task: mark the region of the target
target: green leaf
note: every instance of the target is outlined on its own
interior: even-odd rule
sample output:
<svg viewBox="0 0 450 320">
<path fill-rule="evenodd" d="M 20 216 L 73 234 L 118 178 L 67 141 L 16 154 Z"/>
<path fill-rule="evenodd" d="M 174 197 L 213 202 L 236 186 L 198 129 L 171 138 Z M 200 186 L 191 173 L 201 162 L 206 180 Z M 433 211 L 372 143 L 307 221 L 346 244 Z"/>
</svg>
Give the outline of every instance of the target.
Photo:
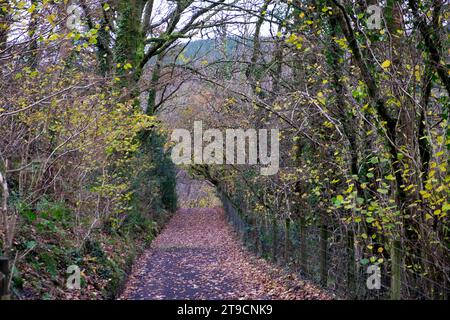
<svg viewBox="0 0 450 320">
<path fill-rule="evenodd" d="M 387 176 L 385 176 L 385 179 L 390 181 L 394 181 L 395 179 L 396 178 L 392 175 L 390 174 Z"/>
<path fill-rule="evenodd" d="M 373 164 L 378 164 L 379 162 L 379 158 L 377 157 L 373 157 L 369 159 L 369 162 Z"/>
<path fill-rule="evenodd" d="M 37 244 L 36 241 L 28 241 L 26 244 L 26 248 L 29 250 L 31 250 L 35 248 Z"/>
</svg>

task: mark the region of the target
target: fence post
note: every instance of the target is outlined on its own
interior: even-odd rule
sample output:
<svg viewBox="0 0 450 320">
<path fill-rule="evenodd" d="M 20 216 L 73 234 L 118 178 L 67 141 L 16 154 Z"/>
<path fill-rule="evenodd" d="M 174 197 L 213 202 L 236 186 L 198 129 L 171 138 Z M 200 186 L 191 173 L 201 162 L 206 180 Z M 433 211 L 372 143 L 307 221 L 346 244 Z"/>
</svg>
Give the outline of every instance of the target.
<svg viewBox="0 0 450 320">
<path fill-rule="evenodd" d="M 290 218 L 286 218 L 285 221 L 285 233 L 284 256 L 285 263 L 287 264 L 289 263 L 289 259 L 290 247 L 291 247 L 290 243 Z"/>
<path fill-rule="evenodd" d="M 392 272 L 391 279 L 391 300 L 399 300 L 401 297 L 401 265 L 402 261 L 401 256 L 401 242 L 398 240 L 394 240 L 392 245 L 391 260 L 392 265 L 391 268 Z"/>
<path fill-rule="evenodd" d="M 306 221 L 304 217 L 301 217 L 299 221 L 300 233 L 300 265 L 301 271 L 305 274 L 307 274 L 307 254 L 306 233 Z"/>
<path fill-rule="evenodd" d="M 347 261 L 347 288 L 348 294 L 347 294 L 350 299 L 354 299 L 357 297 L 356 286 L 356 272 L 355 257 L 354 238 L 354 234 L 352 230 L 347 230 L 347 254 L 348 252 Z"/>
<path fill-rule="evenodd" d="M 9 300 L 10 298 L 8 289 L 9 281 L 9 259 L 5 257 L 0 257 L 0 300 Z"/>
<path fill-rule="evenodd" d="M 261 223 L 260 218 L 260 214 L 255 214 L 254 216 L 255 226 L 254 230 L 255 244 L 255 251 L 258 257 L 259 256 L 261 255 L 261 236 L 260 227 Z"/>
<path fill-rule="evenodd" d="M 277 236 L 278 230 L 277 219 L 275 215 L 273 213 L 272 215 L 272 254 L 272 258 L 274 262 L 277 262 L 277 253 L 278 241 Z"/>
<path fill-rule="evenodd" d="M 252 243 L 254 246 L 254 251 L 257 255 L 258 249 L 258 225 L 257 214 L 254 212 L 253 211 L 251 215 L 252 219 L 251 217 L 252 224 L 251 222 L 252 227 L 251 234 L 252 239 Z"/>
<path fill-rule="evenodd" d="M 263 217 L 261 229 L 262 231 L 263 236 L 262 234 L 261 251 L 263 256 L 267 256 L 268 252 L 269 254 L 268 238 L 269 233 L 268 220 L 268 214 L 265 212 Z"/>
<path fill-rule="evenodd" d="M 320 284 L 324 287 L 328 286 L 327 285 L 328 275 L 328 256 L 327 252 L 328 248 L 328 230 L 327 226 L 324 222 L 321 226 L 320 235 Z"/>
</svg>

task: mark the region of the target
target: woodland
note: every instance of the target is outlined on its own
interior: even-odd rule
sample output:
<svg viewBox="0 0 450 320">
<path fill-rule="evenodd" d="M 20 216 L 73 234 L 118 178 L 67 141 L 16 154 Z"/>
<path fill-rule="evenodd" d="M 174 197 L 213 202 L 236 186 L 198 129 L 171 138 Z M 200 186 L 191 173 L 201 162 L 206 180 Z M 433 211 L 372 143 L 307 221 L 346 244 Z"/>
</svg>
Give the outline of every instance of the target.
<svg viewBox="0 0 450 320">
<path fill-rule="evenodd" d="M 0 299 L 413 299 L 448 300 L 450 292 L 450 99 L 449 3 L 443 0 L 11 0 L 0 0 Z M 279 130 L 279 169 L 275 174 L 261 175 L 261 164 L 173 164 L 171 134 L 174 129 L 192 130 L 196 121 L 202 121 L 203 127 L 224 130 L 230 128 Z M 68 290 L 67 281 L 71 265 L 80 270 L 80 289 Z M 191 277 L 186 278 L 186 270 L 193 270 Z M 159 286 L 162 278 L 168 287 Z"/>
</svg>

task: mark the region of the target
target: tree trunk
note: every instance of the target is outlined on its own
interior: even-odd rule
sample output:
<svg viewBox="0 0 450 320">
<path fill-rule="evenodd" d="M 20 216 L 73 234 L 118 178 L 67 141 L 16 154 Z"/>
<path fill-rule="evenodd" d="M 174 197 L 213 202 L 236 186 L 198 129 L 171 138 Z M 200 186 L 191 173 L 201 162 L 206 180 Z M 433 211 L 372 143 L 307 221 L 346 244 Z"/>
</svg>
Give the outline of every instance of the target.
<svg viewBox="0 0 450 320">
<path fill-rule="evenodd" d="M 402 263 L 401 246 L 401 242 L 398 240 L 394 240 L 392 244 L 391 261 L 391 300 L 397 300 L 401 299 L 401 274 L 402 276 L 401 267 Z"/>
</svg>

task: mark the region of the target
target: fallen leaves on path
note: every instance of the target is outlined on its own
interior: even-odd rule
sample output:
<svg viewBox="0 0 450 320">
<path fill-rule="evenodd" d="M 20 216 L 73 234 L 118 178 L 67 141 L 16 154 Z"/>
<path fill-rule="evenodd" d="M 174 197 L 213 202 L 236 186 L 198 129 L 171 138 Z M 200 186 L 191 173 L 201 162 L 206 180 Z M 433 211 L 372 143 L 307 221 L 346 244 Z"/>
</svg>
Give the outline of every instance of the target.
<svg viewBox="0 0 450 320">
<path fill-rule="evenodd" d="M 223 209 L 181 209 L 169 223 L 165 229 L 155 240 L 150 249 L 141 256 L 134 266 L 127 285 L 120 299 L 186 299 L 190 300 L 205 299 L 267 299 L 304 300 L 331 299 L 328 295 L 306 281 L 300 279 L 295 275 L 286 273 L 262 259 L 258 259 L 254 255 L 244 248 L 227 222 Z"/>
</svg>

